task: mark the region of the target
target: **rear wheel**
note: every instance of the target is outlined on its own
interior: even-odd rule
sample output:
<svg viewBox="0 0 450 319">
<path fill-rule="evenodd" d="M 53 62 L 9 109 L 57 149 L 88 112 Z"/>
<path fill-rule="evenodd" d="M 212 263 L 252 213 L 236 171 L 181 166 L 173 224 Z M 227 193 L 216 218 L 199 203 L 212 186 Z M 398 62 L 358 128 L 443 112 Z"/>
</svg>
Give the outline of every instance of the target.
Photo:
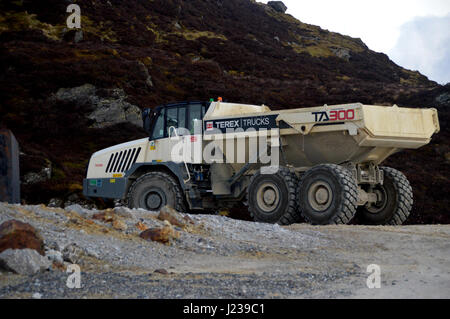
<svg viewBox="0 0 450 319">
<path fill-rule="evenodd" d="M 302 216 L 309 222 L 315 225 L 338 224 L 345 224 L 349 223 L 356 213 L 358 196 L 358 186 L 350 171 L 338 165 L 329 164 L 315 166 L 306 172 L 302 177 L 297 189 L 297 198 Z"/>
<path fill-rule="evenodd" d="M 162 172 L 150 172 L 138 178 L 132 185 L 128 194 L 128 206 L 131 208 L 141 208 L 152 211 L 158 211 L 165 206 L 168 205 L 180 212 L 186 212 L 186 206 L 184 202 L 183 193 L 177 181 L 169 174 Z"/>
<path fill-rule="evenodd" d="M 361 218 L 363 223 L 374 225 L 400 225 L 404 223 L 408 217 L 412 208 L 413 202 L 413 195 L 411 186 L 404 174 L 399 171 L 392 168 L 384 167 L 381 168 L 384 173 L 384 180 L 383 185 L 377 185 L 373 190 L 377 195 L 378 200 L 376 203 L 359 208 L 358 214 Z"/>
<path fill-rule="evenodd" d="M 283 225 L 288 225 L 299 221 L 300 217 L 295 199 L 295 190 L 298 179 L 295 174 L 290 172 L 287 168 L 280 167 L 277 173 L 273 174 L 263 174 L 259 170 L 251 179 L 250 184 L 247 190 L 247 200 L 250 214 L 256 222 L 277 223 Z"/>
</svg>

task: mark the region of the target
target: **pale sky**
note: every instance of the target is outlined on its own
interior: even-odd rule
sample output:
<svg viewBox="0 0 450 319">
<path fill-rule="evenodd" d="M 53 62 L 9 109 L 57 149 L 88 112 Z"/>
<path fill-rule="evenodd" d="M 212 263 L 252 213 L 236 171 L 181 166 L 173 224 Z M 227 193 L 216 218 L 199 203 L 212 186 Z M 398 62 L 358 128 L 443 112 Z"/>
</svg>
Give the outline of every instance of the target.
<svg viewBox="0 0 450 319">
<path fill-rule="evenodd" d="M 433 45 L 439 40 L 442 47 L 442 41 L 448 42 L 450 35 L 450 19 L 440 19 L 440 24 L 427 22 L 427 30 L 421 31 L 421 26 L 417 24 L 414 33 L 409 23 L 413 21 L 417 23 L 422 21 L 419 17 L 436 18 L 450 17 L 450 0 L 282 0 L 288 8 L 287 12 L 303 22 L 319 26 L 324 29 L 362 39 L 370 49 L 388 54 L 396 63 L 409 69 L 418 69 L 432 80 L 440 82 L 450 82 L 450 69 L 445 70 L 448 75 L 443 74 L 438 75 L 431 72 L 431 68 L 424 70 L 419 69 L 424 63 L 414 63 L 414 52 L 409 52 L 414 47 L 409 45 L 408 58 L 404 58 L 401 52 L 406 52 L 397 46 L 407 43 L 406 37 L 415 38 L 424 37 L 423 45 Z M 448 66 L 450 57 L 448 48 L 440 61 Z M 424 50 L 417 50 L 417 60 L 424 55 Z M 435 34 L 440 34 L 439 39 L 426 41 Z M 432 54 L 434 48 L 429 48 L 427 54 Z M 433 69 L 439 70 L 439 66 Z M 266 3 L 269 1 L 260 1 Z"/>
</svg>

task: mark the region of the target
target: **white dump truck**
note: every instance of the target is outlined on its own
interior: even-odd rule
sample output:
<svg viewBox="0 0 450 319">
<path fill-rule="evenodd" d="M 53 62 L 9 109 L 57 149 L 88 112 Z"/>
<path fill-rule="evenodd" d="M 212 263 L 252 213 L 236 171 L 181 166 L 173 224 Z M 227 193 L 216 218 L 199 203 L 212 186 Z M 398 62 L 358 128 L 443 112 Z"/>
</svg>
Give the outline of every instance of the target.
<svg viewBox="0 0 450 319">
<path fill-rule="evenodd" d="M 304 219 L 312 224 L 347 224 L 358 213 L 364 223 L 398 225 L 406 221 L 413 204 L 412 189 L 406 177 L 395 169 L 381 166 L 382 162 L 391 155 L 404 149 L 417 149 L 429 143 L 433 134 L 439 132 L 438 115 L 436 109 L 423 109 L 364 105 L 359 103 L 342 105 L 272 111 L 266 106 L 225 103 L 220 100 L 216 102 L 185 102 L 164 105 L 143 111 L 144 127 L 150 136 L 142 139 L 118 145 L 96 152 L 91 157 L 83 184 L 85 197 L 120 199 L 130 207 L 157 211 L 165 205 L 170 205 L 179 211 L 208 211 L 228 208 L 244 202 L 255 221 L 271 223 L 290 224 Z"/>
</svg>

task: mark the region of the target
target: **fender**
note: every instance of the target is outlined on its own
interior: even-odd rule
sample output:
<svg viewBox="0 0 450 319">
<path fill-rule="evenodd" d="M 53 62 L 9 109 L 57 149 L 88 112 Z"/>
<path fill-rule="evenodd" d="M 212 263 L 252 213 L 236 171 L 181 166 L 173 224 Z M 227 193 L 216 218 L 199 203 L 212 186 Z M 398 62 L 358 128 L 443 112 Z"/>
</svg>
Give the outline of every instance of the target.
<svg viewBox="0 0 450 319">
<path fill-rule="evenodd" d="M 124 177 L 118 178 L 105 178 L 83 179 L 83 195 L 88 198 L 92 198 L 125 199 L 129 188 L 134 178 L 133 174 L 137 172 L 142 167 L 153 167 L 155 168 L 162 167 L 168 170 L 174 174 L 178 180 L 183 191 L 191 189 L 184 182 L 184 180 L 187 176 L 184 165 L 185 164 L 172 162 L 146 162 L 142 163 L 136 163 L 126 172 Z"/>
<path fill-rule="evenodd" d="M 154 161 L 154 162 L 135 163 L 131 167 L 125 174 L 124 178 L 129 179 L 133 177 L 133 174 L 141 168 L 146 166 L 151 167 L 163 167 L 167 169 L 174 174 L 177 178 L 183 190 L 189 189 L 188 188 L 184 181 L 187 177 L 186 171 L 184 163 L 167 162 L 159 162 Z"/>
</svg>

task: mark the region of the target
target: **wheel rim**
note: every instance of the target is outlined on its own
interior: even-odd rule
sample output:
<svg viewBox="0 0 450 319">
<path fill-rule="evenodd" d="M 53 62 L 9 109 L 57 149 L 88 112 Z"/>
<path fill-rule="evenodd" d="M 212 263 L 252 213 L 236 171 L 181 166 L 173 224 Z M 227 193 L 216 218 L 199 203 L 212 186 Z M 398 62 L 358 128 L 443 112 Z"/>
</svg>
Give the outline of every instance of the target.
<svg viewBox="0 0 450 319">
<path fill-rule="evenodd" d="M 367 205 L 366 208 L 367 211 L 372 214 L 377 214 L 384 210 L 385 209 L 388 202 L 388 197 L 386 189 L 382 186 L 377 187 L 374 191 L 377 195 L 378 202 L 374 203 L 370 204 L 372 205 Z"/>
<path fill-rule="evenodd" d="M 157 210 L 161 208 L 165 205 L 166 201 L 166 199 L 165 195 L 161 190 L 153 189 L 146 192 L 147 193 L 143 196 L 144 206 L 149 210 Z"/>
<path fill-rule="evenodd" d="M 311 185 L 308 191 L 308 199 L 309 203 L 313 209 L 319 212 L 325 211 L 330 207 L 333 198 L 333 194 L 330 186 L 327 182 L 323 181 L 317 181 Z"/>
<path fill-rule="evenodd" d="M 278 207 L 280 200 L 280 191 L 277 186 L 271 183 L 263 183 L 259 188 L 257 192 L 257 203 L 261 210 L 266 213 L 269 213 L 273 211 Z"/>
</svg>

